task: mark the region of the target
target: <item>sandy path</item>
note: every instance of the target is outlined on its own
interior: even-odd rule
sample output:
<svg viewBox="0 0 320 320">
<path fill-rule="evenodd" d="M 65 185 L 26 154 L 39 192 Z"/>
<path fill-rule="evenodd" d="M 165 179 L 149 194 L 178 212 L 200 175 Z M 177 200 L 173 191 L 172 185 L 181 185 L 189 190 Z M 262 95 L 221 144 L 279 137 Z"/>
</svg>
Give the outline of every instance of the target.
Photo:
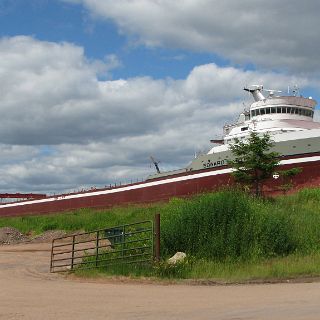
<svg viewBox="0 0 320 320">
<path fill-rule="evenodd" d="M 26 244 L 28 245 L 0 246 L 0 320 L 21 319 L 39 320 L 60 319 L 94 320 L 105 319 L 208 319 L 283 319 L 320 319 L 320 283 L 255 285 L 217 286 L 160 285 L 150 284 L 129 284 L 109 282 L 101 283 L 69 280 L 59 275 L 48 273 L 50 252 L 48 244 Z"/>
</svg>

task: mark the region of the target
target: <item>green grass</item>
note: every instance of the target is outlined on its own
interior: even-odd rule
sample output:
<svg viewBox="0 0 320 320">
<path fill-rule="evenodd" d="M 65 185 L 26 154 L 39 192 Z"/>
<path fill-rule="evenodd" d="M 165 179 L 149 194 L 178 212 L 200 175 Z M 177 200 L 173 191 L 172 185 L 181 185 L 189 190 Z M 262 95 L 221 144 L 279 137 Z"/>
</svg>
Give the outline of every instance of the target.
<svg viewBox="0 0 320 320">
<path fill-rule="evenodd" d="M 220 262 L 201 259 L 192 259 L 176 266 L 170 265 L 163 262 L 158 265 L 151 266 L 145 265 L 127 265 L 111 266 L 107 269 L 77 270 L 76 274 L 80 276 L 91 277 L 105 277 L 124 276 L 133 279 L 144 277 L 155 279 L 169 280 L 186 279 L 191 279 L 201 281 L 208 281 L 220 283 L 250 282 L 261 281 L 277 281 L 285 279 L 306 279 L 320 276 L 320 253 L 316 253 L 304 256 L 295 254 L 284 257 L 280 257 L 257 261 L 228 261 Z"/>
<path fill-rule="evenodd" d="M 41 216 L 31 216 L 8 218 L 0 218 L 0 227 L 10 226 L 18 229 L 23 233 L 28 233 L 39 234 L 48 230 L 56 230 L 75 231 L 79 230 L 90 231 L 97 229 L 135 222 L 143 220 L 153 219 L 154 213 L 158 211 L 160 205 L 140 207 L 135 206 L 127 207 L 119 207 L 108 210 L 102 210 L 84 209 L 76 210 L 71 212 Z"/>
<path fill-rule="evenodd" d="M 200 279 L 214 279 L 218 281 L 225 281 L 230 282 L 256 280 L 269 280 L 286 279 L 304 277 L 316 277 L 320 276 L 320 253 L 316 253 L 305 256 L 295 254 L 284 257 L 280 257 L 268 259 L 260 261 L 236 262 L 218 262 L 202 260 L 197 261 L 193 266 L 188 275 L 189 278 Z"/>
<path fill-rule="evenodd" d="M 282 196 L 274 199 L 256 199 L 237 190 L 228 190 L 196 196 L 190 199 L 173 199 L 168 203 L 145 206 L 128 206 L 99 211 L 84 209 L 62 214 L 43 216 L 35 216 L 15 218 L 0 218 L 0 226 L 12 226 L 24 233 L 38 234 L 48 230 L 58 229 L 68 231 L 83 230 L 87 231 L 150 219 L 157 213 L 161 213 L 161 244 L 163 260 L 180 250 L 186 252 L 189 258 L 187 262 L 176 267 L 168 266 L 164 261 L 155 267 L 125 267 L 109 268 L 106 272 L 112 275 L 123 275 L 137 277 L 145 276 L 167 278 L 217 279 L 223 281 L 243 281 L 253 279 L 265 279 L 316 276 L 320 276 L 320 188 L 303 190 L 293 195 Z M 102 271 L 91 271 L 98 274 Z"/>
</svg>

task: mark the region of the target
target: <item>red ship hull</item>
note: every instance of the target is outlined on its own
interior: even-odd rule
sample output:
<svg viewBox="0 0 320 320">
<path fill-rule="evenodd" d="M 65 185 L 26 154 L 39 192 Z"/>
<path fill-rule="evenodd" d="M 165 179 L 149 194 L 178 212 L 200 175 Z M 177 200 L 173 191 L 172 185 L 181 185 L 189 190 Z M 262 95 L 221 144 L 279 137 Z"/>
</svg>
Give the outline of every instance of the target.
<svg viewBox="0 0 320 320">
<path fill-rule="evenodd" d="M 216 190 L 223 187 L 233 185 L 234 181 L 230 174 L 231 169 L 226 166 L 217 168 L 198 171 L 191 174 L 190 172 L 158 179 L 107 189 L 102 189 L 80 193 L 69 194 L 52 197 L 48 197 L 44 199 L 24 201 L 0 205 L 0 216 L 21 216 L 28 215 L 45 214 L 84 208 L 93 208 L 100 209 L 123 205 L 166 201 L 173 197 L 188 197 L 195 194 L 212 191 Z M 300 167 L 303 171 L 294 177 L 294 191 L 306 187 L 315 187 L 320 186 L 320 158 L 319 154 L 308 155 L 292 157 L 286 160 L 283 160 L 280 169 L 288 169 L 294 167 Z M 270 179 L 265 186 L 264 192 L 270 195 L 280 193 L 279 188 L 281 184 L 280 180 Z"/>
</svg>

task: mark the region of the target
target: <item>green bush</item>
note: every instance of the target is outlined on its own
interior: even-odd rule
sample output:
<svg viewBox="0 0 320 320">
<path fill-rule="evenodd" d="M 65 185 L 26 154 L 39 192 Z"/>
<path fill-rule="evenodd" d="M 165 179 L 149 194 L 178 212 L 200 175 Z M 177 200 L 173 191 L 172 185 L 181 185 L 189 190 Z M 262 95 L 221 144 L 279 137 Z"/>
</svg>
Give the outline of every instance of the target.
<svg viewBox="0 0 320 320">
<path fill-rule="evenodd" d="M 262 218 L 260 228 L 261 228 L 259 237 L 258 238 L 258 242 L 262 255 L 267 257 L 274 256 L 284 256 L 294 252 L 298 249 L 298 244 L 294 236 L 293 227 L 288 217 L 277 212 L 278 213 L 267 212 Z"/>
<path fill-rule="evenodd" d="M 294 252 L 298 246 L 294 237 L 292 228 L 287 217 L 276 212 L 267 210 L 269 206 L 238 190 L 231 190 L 197 196 L 192 199 L 172 203 L 169 207 L 170 214 L 165 215 L 162 220 L 162 249 L 164 255 L 171 255 L 178 251 L 183 251 L 199 258 L 222 260 L 229 259 L 250 259 L 254 258 L 288 254 Z"/>
</svg>

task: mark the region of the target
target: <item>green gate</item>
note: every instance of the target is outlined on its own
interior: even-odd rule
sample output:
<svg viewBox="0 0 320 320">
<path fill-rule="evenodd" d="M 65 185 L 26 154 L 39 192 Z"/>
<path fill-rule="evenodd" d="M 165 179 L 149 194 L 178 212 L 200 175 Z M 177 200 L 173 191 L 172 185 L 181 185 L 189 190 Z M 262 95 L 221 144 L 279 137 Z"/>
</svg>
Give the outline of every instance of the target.
<svg viewBox="0 0 320 320">
<path fill-rule="evenodd" d="M 117 226 L 110 228 L 101 229 L 90 232 L 79 233 L 68 236 L 57 238 L 52 241 L 50 272 L 71 271 L 78 269 L 105 268 L 111 265 L 118 264 L 152 263 L 155 255 L 155 251 L 158 259 L 158 251 L 159 240 L 156 240 L 156 251 L 154 248 L 154 223 L 150 220 Z"/>
</svg>

